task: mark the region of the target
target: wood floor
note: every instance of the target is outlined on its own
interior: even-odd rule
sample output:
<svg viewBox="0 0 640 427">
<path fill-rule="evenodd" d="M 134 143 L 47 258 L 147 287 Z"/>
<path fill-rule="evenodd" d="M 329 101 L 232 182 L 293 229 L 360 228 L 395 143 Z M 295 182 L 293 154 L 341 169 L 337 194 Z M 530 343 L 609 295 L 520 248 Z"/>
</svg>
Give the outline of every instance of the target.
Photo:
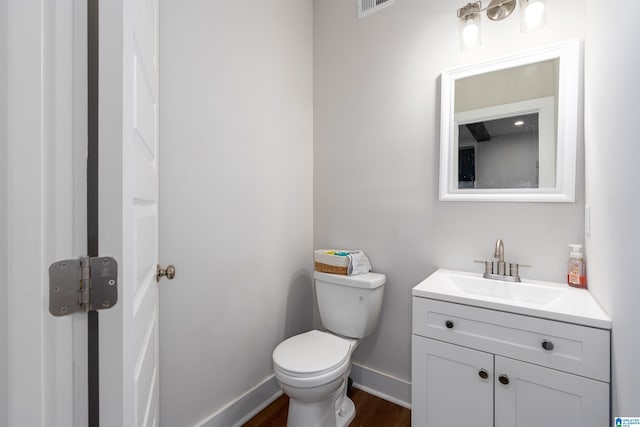
<svg viewBox="0 0 640 427">
<path fill-rule="evenodd" d="M 410 427 L 411 423 L 411 414 L 410 410 L 379 398 L 358 389 L 352 388 L 349 394 L 355 405 L 356 409 L 356 416 L 348 427 Z M 282 395 L 263 410 L 246 423 L 243 427 L 286 427 L 287 414 L 288 408 L 288 396 Z"/>
</svg>

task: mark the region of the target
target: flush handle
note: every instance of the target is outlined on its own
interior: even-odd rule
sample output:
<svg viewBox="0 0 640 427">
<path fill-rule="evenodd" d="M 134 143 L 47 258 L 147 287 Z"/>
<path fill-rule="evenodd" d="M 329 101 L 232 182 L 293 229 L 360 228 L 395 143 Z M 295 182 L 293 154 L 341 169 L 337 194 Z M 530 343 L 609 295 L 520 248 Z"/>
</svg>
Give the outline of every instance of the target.
<svg viewBox="0 0 640 427">
<path fill-rule="evenodd" d="M 166 277 L 170 280 L 174 279 L 174 278 L 176 274 L 176 270 L 174 266 L 169 264 L 166 268 L 162 268 L 158 263 L 157 267 L 156 280 L 158 283 L 162 277 Z"/>
<path fill-rule="evenodd" d="M 544 340 L 541 345 L 544 350 L 550 351 L 554 349 L 554 345 L 551 341 L 547 340 Z"/>
<path fill-rule="evenodd" d="M 448 320 L 445 322 L 445 326 L 449 329 L 452 329 L 454 326 L 454 322 L 450 320 Z"/>
</svg>

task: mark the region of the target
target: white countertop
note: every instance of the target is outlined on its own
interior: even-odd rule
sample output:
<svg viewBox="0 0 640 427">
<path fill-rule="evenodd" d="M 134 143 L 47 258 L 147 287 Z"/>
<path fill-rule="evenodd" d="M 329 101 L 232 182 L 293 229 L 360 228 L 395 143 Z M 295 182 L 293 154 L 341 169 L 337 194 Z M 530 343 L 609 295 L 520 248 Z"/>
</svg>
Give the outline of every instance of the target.
<svg viewBox="0 0 640 427">
<path fill-rule="evenodd" d="M 421 297 L 526 315 L 604 329 L 611 329 L 611 321 L 588 290 L 570 287 L 566 284 L 523 279 L 521 283 L 504 282 L 483 278 L 481 274 L 439 269 L 412 289 L 412 296 Z M 516 294 L 523 290 L 524 295 L 533 295 L 528 302 L 526 296 L 521 299 L 517 296 L 510 295 L 505 297 L 511 291 Z M 539 292 L 542 296 L 538 302 L 534 302 Z M 474 290 L 474 285 L 478 285 L 478 294 Z M 490 292 L 494 287 L 497 292 Z M 464 287 L 457 285 L 464 283 Z"/>
</svg>

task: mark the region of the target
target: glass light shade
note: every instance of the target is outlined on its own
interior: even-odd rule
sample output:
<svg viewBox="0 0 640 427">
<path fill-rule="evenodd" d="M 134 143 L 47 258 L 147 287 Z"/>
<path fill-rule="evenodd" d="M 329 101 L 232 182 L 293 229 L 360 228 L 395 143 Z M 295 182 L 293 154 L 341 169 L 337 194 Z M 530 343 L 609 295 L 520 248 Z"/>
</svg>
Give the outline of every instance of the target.
<svg viewBox="0 0 640 427">
<path fill-rule="evenodd" d="M 546 5 L 544 0 L 520 0 L 520 11 L 521 31 L 527 33 L 541 28 L 546 25 Z"/>
<path fill-rule="evenodd" d="M 480 12 L 473 12 L 462 16 L 459 20 L 459 30 L 460 48 L 464 51 L 473 49 L 479 47 L 481 44 L 481 27 Z"/>
</svg>

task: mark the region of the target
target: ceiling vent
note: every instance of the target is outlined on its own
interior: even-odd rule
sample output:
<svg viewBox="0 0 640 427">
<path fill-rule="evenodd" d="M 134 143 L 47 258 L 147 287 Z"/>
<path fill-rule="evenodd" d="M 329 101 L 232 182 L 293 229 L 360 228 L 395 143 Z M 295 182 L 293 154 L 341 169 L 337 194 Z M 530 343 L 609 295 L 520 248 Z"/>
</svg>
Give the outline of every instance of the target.
<svg viewBox="0 0 640 427">
<path fill-rule="evenodd" d="M 361 18 L 365 16 L 378 11 L 384 8 L 393 4 L 395 0 L 358 0 L 358 17 Z"/>
</svg>

